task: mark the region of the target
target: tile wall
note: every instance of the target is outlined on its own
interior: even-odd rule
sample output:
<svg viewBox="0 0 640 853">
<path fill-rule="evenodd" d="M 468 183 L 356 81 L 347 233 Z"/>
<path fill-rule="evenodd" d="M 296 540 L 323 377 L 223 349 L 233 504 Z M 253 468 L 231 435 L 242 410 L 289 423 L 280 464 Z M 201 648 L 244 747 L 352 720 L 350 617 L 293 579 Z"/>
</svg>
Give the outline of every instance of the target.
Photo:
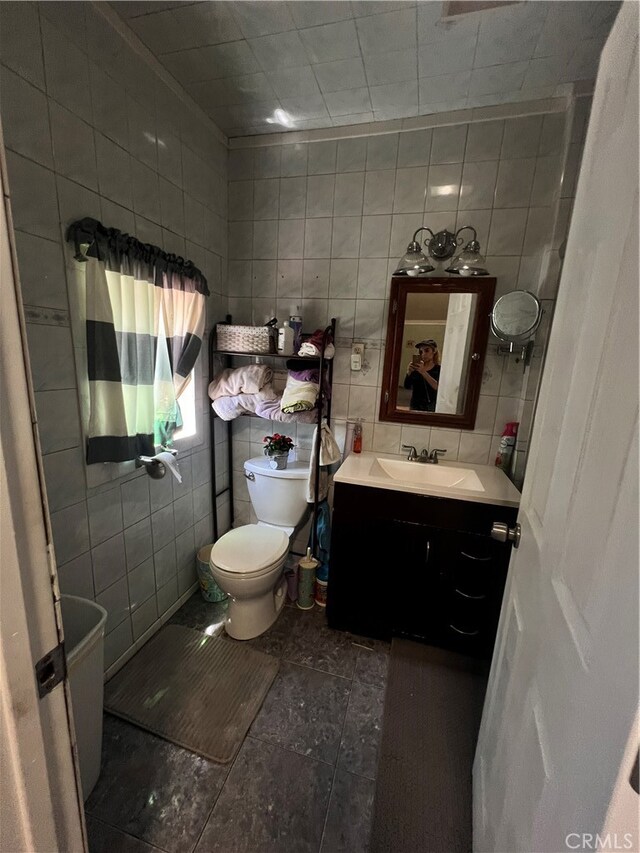
<svg viewBox="0 0 640 853">
<path fill-rule="evenodd" d="M 5 3 L 0 4 L 2 117 L 13 216 L 48 497 L 62 591 L 96 600 L 108 610 L 105 658 L 107 668 L 144 641 L 195 584 L 194 551 L 212 539 L 209 427 L 206 417 L 206 357 L 196 367 L 198 435 L 180 455 L 182 485 L 169 476 L 156 482 L 129 464 L 85 467 L 65 273 L 69 257 L 63 236 L 69 221 L 89 216 L 193 260 L 207 275 L 211 292 L 208 309 L 209 320 L 226 312 L 227 152 L 224 138 L 203 115 L 195 112 L 170 89 L 89 3 Z M 217 445 L 219 490 L 224 485 L 226 452 L 222 431 Z M 221 506 L 222 517 L 228 516 L 228 504 Z"/>
<path fill-rule="evenodd" d="M 557 249 L 568 221 L 569 177 L 562 185 L 562 173 L 578 162 L 566 131 L 570 102 L 564 100 L 551 112 L 480 121 L 447 123 L 447 115 L 435 117 L 443 125 L 425 129 L 286 145 L 286 136 L 272 137 L 268 146 L 236 139 L 229 158 L 229 307 L 236 322 L 259 322 L 274 309 L 279 319 L 300 312 L 306 329 L 314 329 L 336 316 L 338 325 L 333 404 L 336 434 L 340 442 L 347 417 L 364 419 L 364 449 L 399 454 L 403 442 L 420 448 L 434 446 L 447 449 L 447 459 L 484 464 L 492 461 L 505 422 L 519 419 L 532 401 L 524 398 L 522 365 L 496 355 L 496 339 L 489 342 L 475 430 L 467 431 L 379 423 L 378 414 L 390 278 L 415 229 L 424 224 L 435 230 L 474 225 L 491 273 L 497 277 L 496 297 L 514 288 L 533 290 L 546 304 L 549 319 L 558 279 Z M 266 424 L 234 422 L 234 507 L 238 522 L 253 518 L 241 472 L 242 460 L 259 451 Z M 351 373 L 349 359 L 351 341 L 366 342 L 364 370 Z M 299 451 L 308 457 L 311 428 L 294 426 L 286 431 L 298 436 Z"/>
</svg>

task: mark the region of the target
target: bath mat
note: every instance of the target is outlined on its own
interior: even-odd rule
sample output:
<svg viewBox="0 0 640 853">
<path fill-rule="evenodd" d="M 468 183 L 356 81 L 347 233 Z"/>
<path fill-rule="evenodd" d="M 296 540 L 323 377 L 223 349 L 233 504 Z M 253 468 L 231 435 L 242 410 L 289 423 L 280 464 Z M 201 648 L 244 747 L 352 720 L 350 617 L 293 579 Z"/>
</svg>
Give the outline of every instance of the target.
<svg viewBox="0 0 640 853">
<path fill-rule="evenodd" d="M 234 758 L 278 671 L 279 660 L 241 644 L 209 636 L 193 629 L 173 624 L 164 626 L 105 686 L 105 710 L 180 746 L 219 763 L 228 763 Z"/>
<path fill-rule="evenodd" d="M 486 685 L 486 666 L 482 663 L 445 650 L 401 639 L 393 639 L 386 692 L 370 848 L 371 853 L 403 853 L 443 851 L 450 853 L 468 853 L 472 848 L 472 766 Z"/>
</svg>

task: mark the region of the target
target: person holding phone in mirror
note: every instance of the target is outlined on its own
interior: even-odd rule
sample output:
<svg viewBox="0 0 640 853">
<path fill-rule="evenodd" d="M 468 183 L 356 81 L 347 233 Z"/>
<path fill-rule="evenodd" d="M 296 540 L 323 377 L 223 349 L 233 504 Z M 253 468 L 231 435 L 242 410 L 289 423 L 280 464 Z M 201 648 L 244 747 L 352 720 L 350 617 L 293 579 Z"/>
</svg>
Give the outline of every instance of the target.
<svg viewBox="0 0 640 853">
<path fill-rule="evenodd" d="M 420 411 L 435 412 L 436 406 L 438 386 L 441 368 L 437 342 L 431 338 L 419 342 L 415 345 L 419 353 L 408 366 L 404 382 L 404 388 L 411 391 L 410 409 Z"/>
</svg>

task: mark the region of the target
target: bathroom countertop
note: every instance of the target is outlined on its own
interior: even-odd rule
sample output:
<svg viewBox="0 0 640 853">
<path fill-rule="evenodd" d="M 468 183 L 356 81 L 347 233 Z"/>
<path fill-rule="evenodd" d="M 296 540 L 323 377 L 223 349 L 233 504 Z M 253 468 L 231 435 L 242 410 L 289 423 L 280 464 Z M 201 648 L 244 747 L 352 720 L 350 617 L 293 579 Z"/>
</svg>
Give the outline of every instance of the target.
<svg viewBox="0 0 640 853">
<path fill-rule="evenodd" d="M 364 452 L 360 454 L 351 453 L 340 467 L 334 477 L 334 482 L 361 486 L 462 500 L 467 501 L 514 507 L 518 507 L 520 502 L 520 493 L 503 471 L 495 466 L 439 461 L 438 468 L 455 468 L 474 471 L 479 479 L 484 491 L 471 490 L 458 487 L 447 487 L 395 479 L 385 474 L 377 463 L 378 459 L 399 460 L 405 458 L 389 454 Z M 423 463 L 413 462 L 409 464 L 422 467 Z"/>
</svg>

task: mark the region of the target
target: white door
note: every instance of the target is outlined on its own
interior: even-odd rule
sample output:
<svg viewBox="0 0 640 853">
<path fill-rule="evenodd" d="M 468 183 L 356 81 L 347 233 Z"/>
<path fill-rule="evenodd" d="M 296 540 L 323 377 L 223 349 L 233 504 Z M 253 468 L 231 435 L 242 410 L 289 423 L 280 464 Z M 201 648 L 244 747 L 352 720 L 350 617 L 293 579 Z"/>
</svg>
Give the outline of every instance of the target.
<svg viewBox="0 0 640 853">
<path fill-rule="evenodd" d="M 41 698 L 35 669 L 36 663 L 59 644 L 62 634 L 55 568 L 35 423 L 35 413 L 27 363 L 24 326 L 17 284 L 2 141 L 0 136 L 0 633 L 0 850 L 15 853 L 80 853 L 86 849 L 83 822 L 83 804 L 77 768 L 68 680 L 64 679 Z"/>
<path fill-rule="evenodd" d="M 638 694 L 638 5 L 624 3 L 602 56 L 535 425 L 520 512 L 521 545 L 512 558 L 474 767 L 474 850 L 543 853 L 597 849 L 597 833 L 616 832 L 607 818 L 629 737 L 633 734 Z M 640 851 L 636 809 L 634 819 L 616 827 L 619 837 L 600 844 L 603 849 Z"/>
</svg>

